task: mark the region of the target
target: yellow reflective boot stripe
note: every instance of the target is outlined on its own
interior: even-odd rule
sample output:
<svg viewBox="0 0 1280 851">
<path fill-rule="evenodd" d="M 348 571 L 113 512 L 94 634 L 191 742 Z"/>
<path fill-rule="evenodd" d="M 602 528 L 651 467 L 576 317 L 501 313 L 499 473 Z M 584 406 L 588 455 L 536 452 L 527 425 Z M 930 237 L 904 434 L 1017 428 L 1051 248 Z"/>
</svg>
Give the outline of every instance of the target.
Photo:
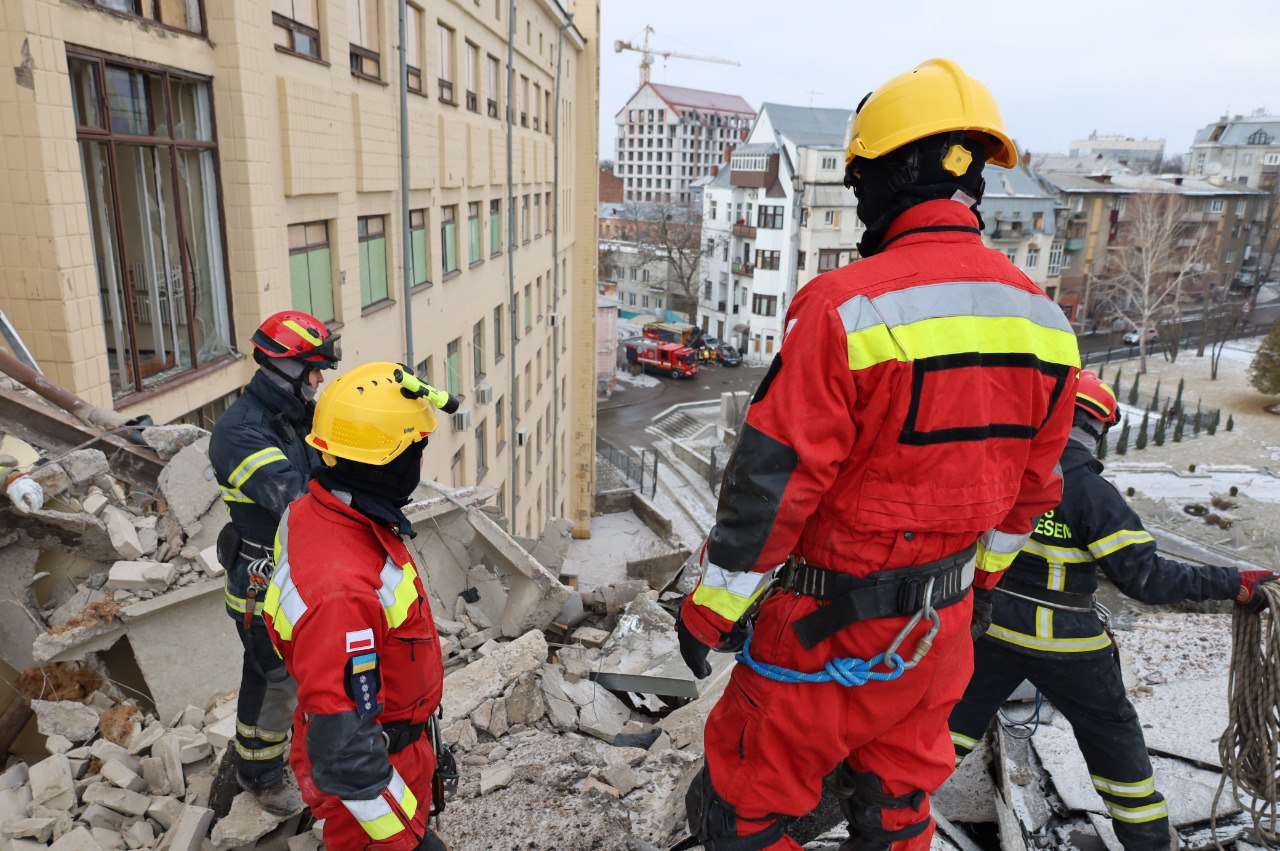
<svg viewBox="0 0 1280 851">
<path fill-rule="evenodd" d="M 1076 652 L 1084 652 L 1106 648 L 1111 645 L 1111 639 L 1104 633 L 1094 637 L 1074 638 L 1044 638 L 1023 634 L 998 625 L 993 624 L 985 635 L 1013 644 L 1030 649 L 1067 653 Z"/>
<path fill-rule="evenodd" d="M 1130 808 L 1121 806 L 1104 799 L 1104 803 L 1108 811 L 1113 818 L 1127 823 L 1144 823 L 1168 817 L 1167 803 L 1163 801 L 1148 805 Z"/>
<path fill-rule="evenodd" d="M 403 624 L 414 601 L 419 599 L 415 583 L 416 571 L 411 561 L 400 568 L 388 557 L 383 566 L 380 577 L 383 582 L 377 593 L 385 612 L 389 627 L 394 628 Z"/>
<path fill-rule="evenodd" d="M 243 759 L 250 761 L 262 761 L 276 758 L 282 756 L 287 746 L 286 742 L 259 749 L 249 749 L 244 747 L 237 741 L 235 745 L 238 755 Z"/>
<path fill-rule="evenodd" d="M 289 731 L 271 731 L 255 726 L 247 725 L 237 720 L 236 725 L 237 733 L 242 736 L 248 738 L 257 738 L 267 742 L 282 742 L 287 736 Z"/>
<path fill-rule="evenodd" d="M 694 604 L 706 607 L 730 622 L 736 622 L 744 615 L 767 585 L 770 573 L 738 572 L 725 570 L 709 562 L 693 595 Z"/>
<path fill-rule="evenodd" d="M 1101 558 L 1114 553 L 1123 548 L 1140 543 L 1154 542 L 1154 538 L 1144 530 L 1121 530 L 1089 544 L 1088 549 L 1095 558 Z"/>
<path fill-rule="evenodd" d="M 235 469 L 228 478 L 228 484 L 233 488 L 240 488 L 257 470 L 266 465 L 281 461 L 287 462 L 287 456 L 278 447 L 268 447 L 252 454 L 245 458 Z"/>
<path fill-rule="evenodd" d="M 950 730 L 950 737 L 954 745 L 971 750 L 977 746 L 978 740 Z"/>
<path fill-rule="evenodd" d="M 1090 776 L 1097 791 L 1121 797 L 1131 797 L 1136 798 L 1145 797 L 1155 792 L 1154 776 L 1135 782 L 1123 782 L 1111 780 L 1097 775 Z"/>
<path fill-rule="evenodd" d="M 374 799 L 366 800 L 341 799 L 343 804 L 374 842 L 386 840 L 396 835 L 407 827 L 385 799 L 380 795 Z M 393 768 L 392 776 L 386 790 L 397 803 L 409 819 L 413 819 L 417 812 L 418 804 L 416 797 L 406 785 L 397 770 Z"/>
<path fill-rule="evenodd" d="M 950 316 L 929 319 L 893 328 L 879 325 L 847 334 L 847 347 L 850 369 L 859 371 L 887 361 L 908 361 L 926 358 L 967 353 L 997 354 L 1028 353 L 1045 362 L 1074 366 L 1079 366 L 1078 346 L 1074 334 L 1043 327 L 1026 318 L 1014 317 Z"/>
</svg>

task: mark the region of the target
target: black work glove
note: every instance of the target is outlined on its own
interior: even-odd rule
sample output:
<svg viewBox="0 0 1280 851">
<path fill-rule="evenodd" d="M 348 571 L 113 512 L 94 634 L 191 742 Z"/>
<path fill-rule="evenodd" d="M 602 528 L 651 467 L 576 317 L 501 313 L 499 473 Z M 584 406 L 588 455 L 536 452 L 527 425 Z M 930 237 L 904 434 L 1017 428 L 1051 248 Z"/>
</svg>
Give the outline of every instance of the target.
<svg viewBox="0 0 1280 851">
<path fill-rule="evenodd" d="M 682 618 L 678 618 L 676 625 L 680 654 L 685 663 L 698 679 L 704 679 L 711 674 L 711 667 L 707 661 L 711 648 L 702 642 L 687 629 Z"/>
<path fill-rule="evenodd" d="M 973 591 L 973 610 L 971 624 L 971 637 L 975 642 L 985 633 L 991 625 L 994 593 L 994 589 L 984 589 L 974 586 Z"/>
</svg>

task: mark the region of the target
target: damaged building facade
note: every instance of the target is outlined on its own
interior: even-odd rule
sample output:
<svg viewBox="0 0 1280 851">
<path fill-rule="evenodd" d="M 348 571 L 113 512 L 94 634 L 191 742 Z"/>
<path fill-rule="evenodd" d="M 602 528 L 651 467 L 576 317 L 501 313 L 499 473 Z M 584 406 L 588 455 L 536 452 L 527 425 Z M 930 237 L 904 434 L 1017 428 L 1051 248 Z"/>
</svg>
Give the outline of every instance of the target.
<svg viewBox="0 0 1280 851">
<path fill-rule="evenodd" d="M 434 435 L 426 457 L 434 476 L 451 487 L 478 482 L 492 487 L 517 529 L 533 534 L 552 516 L 572 517 L 582 534 L 590 520 L 590 469 L 570 460 L 592 454 L 594 411 L 593 332 L 595 314 L 598 21 L 595 3 L 519 0 L 513 21 L 507 4 L 408 4 L 409 261 L 403 249 L 398 136 L 400 51 L 396 5 L 385 0 L 255 2 L 251 0 L 15 0 L 0 8 L 0 40 L 9 70 L 0 79 L 0 252 L 0 303 L 31 355 L 52 380 L 100 407 L 209 427 L 252 374 L 248 338 L 265 316 L 289 308 L 310 312 L 341 333 L 345 362 L 409 361 L 425 379 L 466 398 L 464 410 Z"/>
</svg>

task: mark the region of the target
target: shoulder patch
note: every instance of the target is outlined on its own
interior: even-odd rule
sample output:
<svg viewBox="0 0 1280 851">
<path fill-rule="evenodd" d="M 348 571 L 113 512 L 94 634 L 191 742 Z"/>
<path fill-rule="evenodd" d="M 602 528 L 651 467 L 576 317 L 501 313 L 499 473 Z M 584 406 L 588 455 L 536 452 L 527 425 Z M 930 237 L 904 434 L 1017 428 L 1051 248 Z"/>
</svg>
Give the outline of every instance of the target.
<svg viewBox="0 0 1280 851">
<path fill-rule="evenodd" d="M 356 631 L 350 631 L 345 634 L 346 648 L 346 653 L 357 653 L 365 651 L 371 651 L 375 648 L 373 631 L 370 627 L 365 629 Z"/>
<path fill-rule="evenodd" d="M 365 654 L 348 657 L 345 664 L 344 681 L 347 693 L 355 705 L 355 711 L 361 719 L 378 715 L 382 708 L 377 697 L 380 687 L 380 675 L 376 653 L 370 652 Z"/>
</svg>

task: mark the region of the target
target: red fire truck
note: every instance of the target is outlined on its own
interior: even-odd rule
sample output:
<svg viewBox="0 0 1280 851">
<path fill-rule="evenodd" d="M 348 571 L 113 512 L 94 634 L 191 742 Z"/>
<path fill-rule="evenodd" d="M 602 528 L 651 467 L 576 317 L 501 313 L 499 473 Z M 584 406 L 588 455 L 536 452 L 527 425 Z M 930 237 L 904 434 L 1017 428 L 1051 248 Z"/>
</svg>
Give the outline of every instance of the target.
<svg viewBox="0 0 1280 851">
<path fill-rule="evenodd" d="M 661 342 L 650 339 L 641 339 L 634 344 L 635 360 L 647 372 L 653 372 L 670 375 L 674 378 L 692 377 L 699 372 L 698 358 L 696 351 L 674 342 Z M 633 350 L 629 344 L 628 355 Z"/>
</svg>

